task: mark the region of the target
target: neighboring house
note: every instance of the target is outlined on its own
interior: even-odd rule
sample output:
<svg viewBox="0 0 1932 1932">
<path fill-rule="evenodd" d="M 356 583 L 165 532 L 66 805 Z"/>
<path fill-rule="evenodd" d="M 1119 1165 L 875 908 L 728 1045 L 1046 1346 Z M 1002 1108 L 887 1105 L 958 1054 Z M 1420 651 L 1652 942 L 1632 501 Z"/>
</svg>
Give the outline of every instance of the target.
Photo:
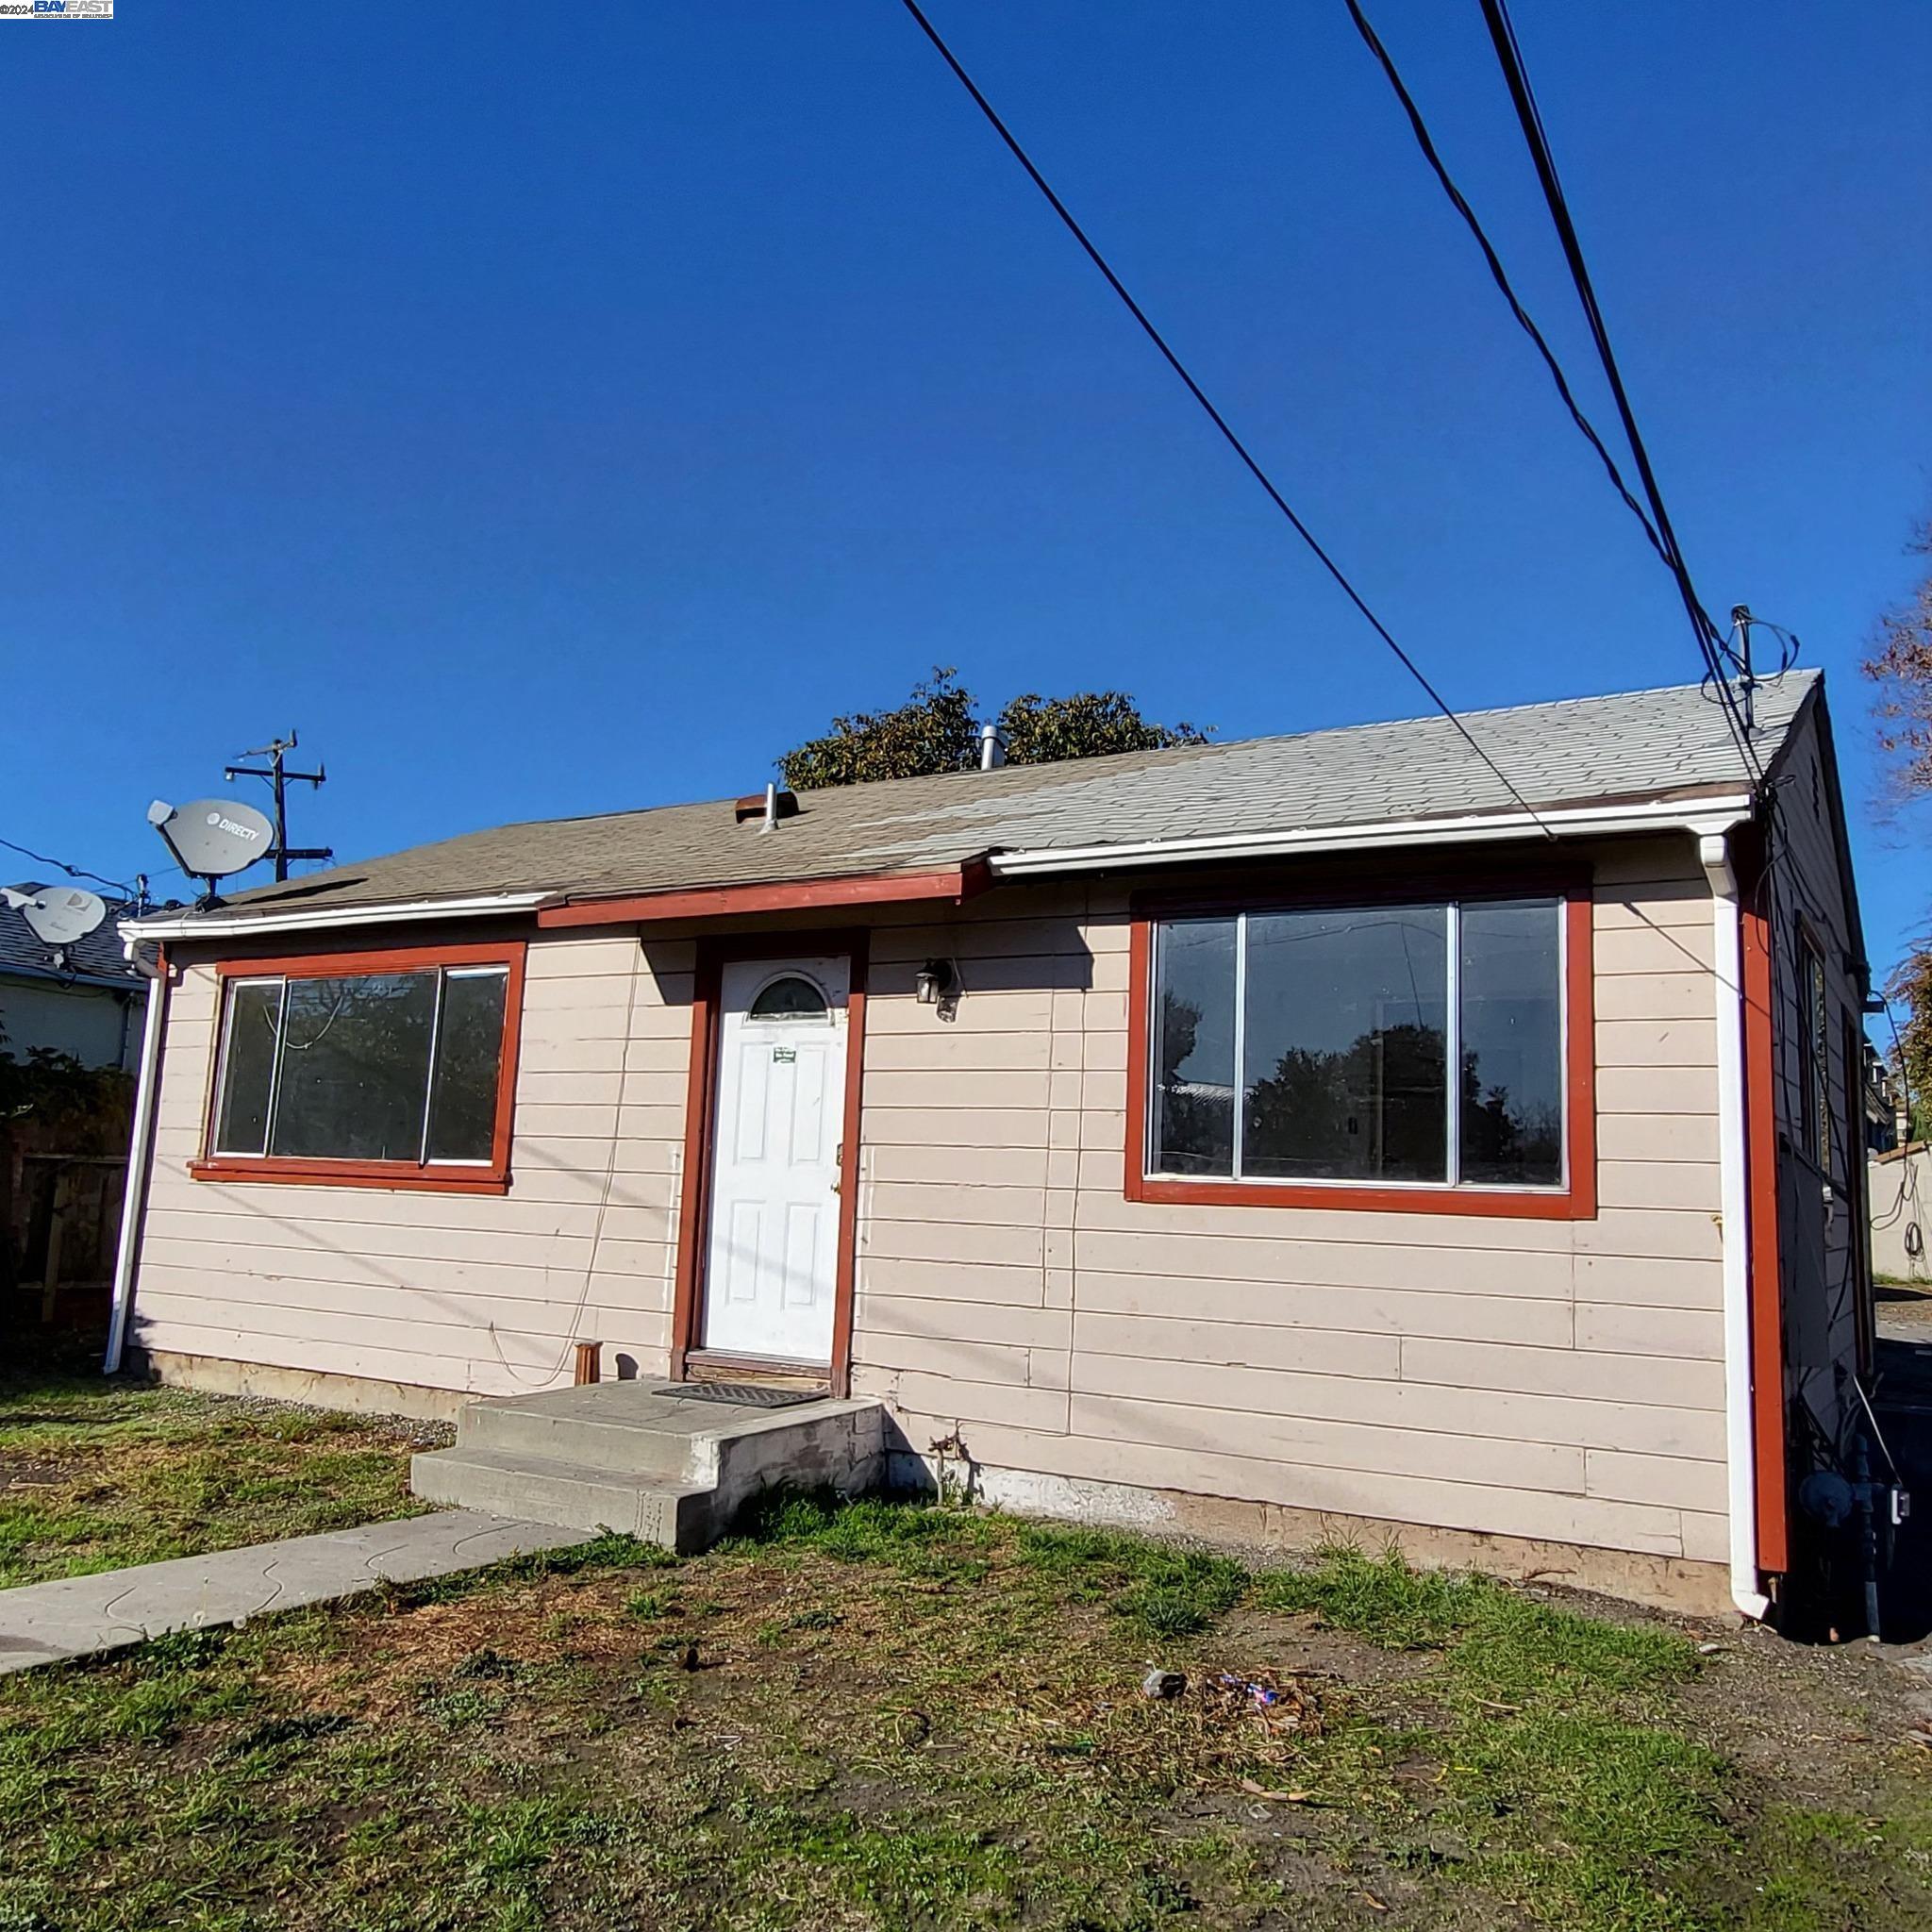
<svg viewBox="0 0 1932 1932">
<path fill-rule="evenodd" d="M 108 919 L 95 930 L 62 946 L 51 946 L 34 932 L 22 910 L 0 897 L 0 1048 L 24 1060 L 33 1049 L 45 1049 L 74 1058 L 89 1068 L 133 1066 L 145 978 L 125 961 L 114 918 L 126 908 L 110 908 Z M 43 890 L 38 881 L 15 889 L 26 894 Z"/>
<path fill-rule="evenodd" d="M 1870 1158 L 1868 1174 L 1873 1266 L 1875 1276 L 1886 1281 L 1917 1284 L 1932 1283 L 1932 1258 L 1927 1256 L 1926 1226 L 1932 1220 L 1932 1185 L 1926 1171 L 1932 1152 L 1924 1141 L 1906 1141 Z"/>
<path fill-rule="evenodd" d="M 1773 784 L 1754 794 L 1719 707 L 1694 687 L 1488 712 L 1465 722 L 1535 809 L 1528 814 L 1441 718 L 779 797 L 501 827 L 140 923 L 166 950 L 154 1007 L 156 1135 L 127 1338 L 166 1378 L 420 1411 L 568 1382 L 576 1342 L 652 1378 L 787 1373 L 889 1404 L 905 1476 L 942 1456 L 1008 1506 L 1261 1541 L 1394 1540 L 1417 1555 L 1754 1616 L 1802 1565 L 1794 1485 L 1854 1427 L 1872 1317 L 1861 1235 L 1863 955 L 1822 682 L 1799 673 L 1757 691 L 1756 751 Z"/>
</svg>

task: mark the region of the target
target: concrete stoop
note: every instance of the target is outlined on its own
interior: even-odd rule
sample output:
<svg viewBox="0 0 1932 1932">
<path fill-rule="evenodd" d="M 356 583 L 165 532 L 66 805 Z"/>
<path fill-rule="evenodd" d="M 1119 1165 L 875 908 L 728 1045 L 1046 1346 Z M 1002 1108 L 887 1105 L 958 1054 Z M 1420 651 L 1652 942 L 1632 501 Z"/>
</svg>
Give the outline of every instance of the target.
<svg viewBox="0 0 1932 1932">
<path fill-rule="evenodd" d="M 858 1493 L 879 1484 L 885 1470 L 884 1408 L 877 1401 L 821 1399 L 778 1408 L 692 1399 L 641 1381 L 618 1381 L 469 1405 L 460 1412 L 455 1447 L 412 1457 L 410 1489 L 423 1500 L 575 1529 L 619 1531 L 684 1554 L 701 1549 L 725 1532 L 743 1503 L 761 1490 L 782 1484 Z"/>
</svg>

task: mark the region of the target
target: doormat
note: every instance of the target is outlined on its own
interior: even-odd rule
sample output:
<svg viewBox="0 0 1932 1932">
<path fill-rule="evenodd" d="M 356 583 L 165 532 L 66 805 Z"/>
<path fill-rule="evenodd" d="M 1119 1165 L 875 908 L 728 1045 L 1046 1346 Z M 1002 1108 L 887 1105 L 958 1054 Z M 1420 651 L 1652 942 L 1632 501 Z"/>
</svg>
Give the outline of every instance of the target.
<svg viewBox="0 0 1932 1932">
<path fill-rule="evenodd" d="M 765 1383 L 691 1382 L 661 1387 L 652 1392 L 682 1399 L 767 1408 L 777 1408 L 826 1399 L 827 1391 L 824 1390 L 803 1389 Z"/>
</svg>

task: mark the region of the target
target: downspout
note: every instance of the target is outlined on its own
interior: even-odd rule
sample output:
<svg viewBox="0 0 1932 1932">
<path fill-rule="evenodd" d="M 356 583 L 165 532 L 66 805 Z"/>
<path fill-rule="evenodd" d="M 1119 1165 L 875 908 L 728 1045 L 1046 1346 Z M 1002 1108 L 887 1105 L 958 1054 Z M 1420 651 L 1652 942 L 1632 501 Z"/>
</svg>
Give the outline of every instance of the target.
<svg viewBox="0 0 1932 1932">
<path fill-rule="evenodd" d="M 148 975 L 144 1023 L 131 1128 L 129 1155 L 116 1259 L 109 1334 L 103 1362 L 103 1374 L 113 1374 L 120 1371 L 134 1292 L 137 1254 L 153 1155 L 161 1052 L 169 991 L 165 950 L 158 946 L 153 965 L 139 956 L 139 941 L 124 939 L 124 951 L 130 963 Z"/>
<path fill-rule="evenodd" d="M 1720 1145 L 1721 1219 L 1730 1589 L 1734 1605 L 1748 1620 L 1762 1621 L 1770 1607 L 1757 1562 L 1757 1507 L 1751 1367 L 1750 1241 L 1744 1065 L 1741 920 L 1737 880 L 1730 858 L 1728 833 L 1736 820 L 1697 829 L 1699 858 L 1712 893 L 1713 946 Z"/>
</svg>

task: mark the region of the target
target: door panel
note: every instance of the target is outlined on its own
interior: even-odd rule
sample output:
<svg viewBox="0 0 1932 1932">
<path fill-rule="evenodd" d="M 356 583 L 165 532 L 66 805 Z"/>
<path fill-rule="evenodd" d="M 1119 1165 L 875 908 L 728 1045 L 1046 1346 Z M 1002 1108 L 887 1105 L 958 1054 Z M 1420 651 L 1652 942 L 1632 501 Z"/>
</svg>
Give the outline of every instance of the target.
<svg viewBox="0 0 1932 1932">
<path fill-rule="evenodd" d="M 702 1347 L 714 1352 L 829 1365 L 839 1257 L 839 1183 L 851 964 L 844 957 L 731 961 L 721 972 L 717 1118 L 714 1124 Z"/>
</svg>

